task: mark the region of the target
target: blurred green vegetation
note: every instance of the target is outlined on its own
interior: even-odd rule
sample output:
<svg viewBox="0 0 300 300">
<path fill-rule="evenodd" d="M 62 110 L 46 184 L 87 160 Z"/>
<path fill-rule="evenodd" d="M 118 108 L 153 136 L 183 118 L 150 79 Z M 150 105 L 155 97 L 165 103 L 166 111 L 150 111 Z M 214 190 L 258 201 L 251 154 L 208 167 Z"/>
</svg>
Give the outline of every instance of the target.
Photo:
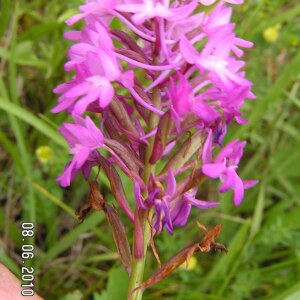
<svg viewBox="0 0 300 300">
<path fill-rule="evenodd" d="M 237 31 L 243 38 L 255 41 L 255 47 L 247 53 L 247 75 L 254 83 L 254 89 L 257 99 L 246 103 L 245 114 L 250 124 L 230 127 L 228 138 L 247 139 L 248 145 L 240 170 L 242 178 L 258 178 L 261 184 L 247 192 L 243 204 L 238 208 L 233 206 L 230 193 L 221 196 L 222 207 L 206 212 L 193 211 L 193 216 L 185 228 L 178 228 L 172 237 L 165 233 L 158 238 L 156 245 L 162 261 L 166 261 L 180 249 L 193 241 L 199 241 L 202 236 L 194 221 L 199 220 L 210 228 L 218 223 L 225 224 L 219 240 L 229 247 L 229 254 L 215 253 L 196 255 L 197 263 L 192 270 L 178 269 L 172 276 L 145 292 L 145 299 L 203 300 L 216 299 L 254 299 L 295 300 L 300 298 L 300 123 L 299 119 L 300 101 L 300 1 L 270 0 L 249 0 L 234 10 Z M 87 184 L 78 178 L 70 189 L 62 190 L 54 180 L 61 171 L 68 157 L 66 144 L 57 132 L 57 127 L 67 118 L 66 114 L 53 115 L 48 112 L 55 105 L 56 99 L 51 90 L 66 77 L 63 69 L 68 43 L 63 38 L 63 32 L 67 29 L 63 21 L 75 12 L 81 1 L 41 0 L 0 1 L 0 220 L 0 260 L 16 274 L 20 275 L 21 222 L 30 222 L 36 224 L 34 241 L 35 247 L 36 290 L 47 299 L 75 300 L 80 299 L 109 300 L 122 300 L 126 293 L 127 279 L 120 266 L 114 244 L 103 215 L 99 213 L 93 214 L 80 226 L 74 216 L 74 210 L 87 198 Z M 149 255 L 146 272 L 147 277 L 157 268 L 155 260 Z M 208 198 L 215 197 L 215 187 L 207 184 Z M 104 180 L 102 189 L 109 194 Z"/>
</svg>

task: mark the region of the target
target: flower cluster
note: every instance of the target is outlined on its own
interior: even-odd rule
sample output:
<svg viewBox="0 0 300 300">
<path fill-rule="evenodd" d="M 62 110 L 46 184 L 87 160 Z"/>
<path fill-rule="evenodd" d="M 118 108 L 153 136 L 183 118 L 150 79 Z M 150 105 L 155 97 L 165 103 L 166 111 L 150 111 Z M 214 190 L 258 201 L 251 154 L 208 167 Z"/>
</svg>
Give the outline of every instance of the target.
<svg viewBox="0 0 300 300">
<path fill-rule="evenodd" d="M 70 18 L 66 23 L 70 26 L 83 19 L 84 25 L 81 31 L 71 30 L 64 36 L 75 43 L 69 50 L 65 71 L 73 73 L 73 79 L 57 87 L 54 92 L 60 95 L 57 106 L 51 110 L 55 113 L 65 110 L 74 118 L 74 124 L 67 123 L 60 129 L 70 146 L 73 157 L 58 180 L 63 187 L 68 186 L 79 171 L 88 179 L 92 166 L 99 166 L 104 169 L 112 185 L 112 191 L 121 208 L 126 207 L 126 214 L 132 217 L 121 183 L 115 168 L 116 164 L 133 181 L 136 201 L 139 210 L 154 210 L 153 227 L 157 233 L 166 228 L 171 234 L 175 226 L 185 225 L 192 206 L 202 209 L 212 208 L 219 203 L 196 199 L 199 185 L 206 178 L 219 178 L 221 182 L 219 192 L 234 191 L 234 203 L 239 206 L 243 198 L 244 190 L 256 184 L 256 181 L 243 181 L 236 172 L 246 143 L 235 140 L 220 150 L 218 155 L 213 159 L 213 149 L 222 148 L 222 141 L 231 122 L 246 123 L 240 110 L 246 98 L 254 98 L 251 88 L 251 82 L 244 77 L 243 49 L 252 47 L 252 43 L 236 37 L 235 24 L 230 22 L 232 10 L 225 2 L 232 4 L 242 4 L 242 0 L 215 1 L 183 0 L 86 0 L 85 4 L 79 7 L 80 13 Z M 91 117 L 81 117 L 88 112 Z M 123 30 L 118 29 L 121 22 Z"/>
</svg>

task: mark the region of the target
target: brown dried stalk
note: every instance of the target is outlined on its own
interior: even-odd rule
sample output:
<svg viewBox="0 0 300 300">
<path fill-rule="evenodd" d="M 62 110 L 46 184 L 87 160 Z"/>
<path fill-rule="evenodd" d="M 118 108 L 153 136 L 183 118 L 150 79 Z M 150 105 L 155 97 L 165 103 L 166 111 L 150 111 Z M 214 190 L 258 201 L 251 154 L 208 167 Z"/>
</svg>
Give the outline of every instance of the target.
<svg viewBox="0 0 300 300">
<path fill-rule="evenodd" d="M 188 264 L 189 259 L 197 252 L 208 252 L 213 249 L 217 249 L 226 252 L 228 251 L 225 246 L 214 241 L 215 239 L 220 233 L 222 226 L 221 224 L 215 226 L 212 230 L 208 231 L 205 226 L 197 222 L 197 224 L 205 234 L 204 238 L 202 239 L 200 243 L 196 243 L 189 246 L 183 249 L 164 264 L 163 264 L 159 270 L 146 281 L 142 283 L 142 285 L 136 288 L 133 292 L 139 289 L 145 289 L 161 281 L 171 274 L 172 272 L 185 262 Z"/>
</svg>

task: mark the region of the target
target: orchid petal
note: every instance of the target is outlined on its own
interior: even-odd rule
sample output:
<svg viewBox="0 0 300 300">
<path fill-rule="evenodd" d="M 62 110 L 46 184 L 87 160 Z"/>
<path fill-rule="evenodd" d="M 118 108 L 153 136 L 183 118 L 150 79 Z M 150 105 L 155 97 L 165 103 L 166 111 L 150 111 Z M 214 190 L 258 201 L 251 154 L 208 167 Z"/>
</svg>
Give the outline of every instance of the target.
<svg viewBox="0 0 300 300">
<path fill-rule="evenodd" d="M 147 208 L 145 205 L 141 195 L 141 190 L 139 184 L 136 182 L 134 182 L 134 192 L 135 198 L 137 202 L 137 205 L 144 210 L 148 209 Z"/>
<path fill-rule="evenodd" d="M 243 183 L 244 189 L 248 189 L 251 188 L 259 183 L 259 181 L 257 180 L 243 180 Z"/>
<path fill-rule="evenodd" d="M 234 196 L 234 202 L 236 206 L 240 205 L 243 199 L 244 195 L 244 187 L 243 182 L 240 178 L 235 172 L 234 174 L 233 182 Z"/>
<path fill-rule="evenodd" d="M 203 147 L 202 154 L 202 160 L 203 164 L 208 164 L 212 162 L 212 130 L 209 130 L 207 138 Z"/>
<path fill-rule="evenodd" d="M 174 174 L 171 167 L 170 169 L 169 167 L 168 173 L 167 180 L 166 178 L 166 183 L 167 187 L 165 193 L 166 195 L 170 196 L 174 195 L 174 194 L 176 190 L 176 180 Z"/>
<path fill-rule="evenodd" d="M 204 164 L 202 167 L 202 172 L 209 177 L 214 178 L 218 178 L 226 169 L 225 165 L 222 163 L 213 163 L 209 164 Z"/>
</svg>

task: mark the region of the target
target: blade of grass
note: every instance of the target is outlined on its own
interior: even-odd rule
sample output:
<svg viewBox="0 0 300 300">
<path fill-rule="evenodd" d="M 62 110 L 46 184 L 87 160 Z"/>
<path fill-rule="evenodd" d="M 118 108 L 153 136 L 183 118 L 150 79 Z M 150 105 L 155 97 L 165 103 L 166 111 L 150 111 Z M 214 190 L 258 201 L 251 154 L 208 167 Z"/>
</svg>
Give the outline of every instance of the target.
<svg viewBox="0 0 300 300">
<path fill-rule="evenodd" d="M 28 111 L 22 108 L 15 104 L 5 101 L 5 97 L 1 97 L 3 98 L 0 98 L 0 109 L 4 110 L 8 113 L 17 117 L 33 127 L 55 142 L 59 145 L 67 149 L 68 148 L 67 144 L 61 135 L 55 130 L 45 122 L 40 119 Z"/>
<path fill-rule="evenodd" d="M 254 212 L 254 215 L 251 224 L 250 237 L 253 237 L 260 229 L 262 223 L 263 217 L 263 213 L 266 193 L 265 186 L 264 182 L 261 182 L 260 185 L 260 189 Z"/>
<path fill-rule="evenodd" d="M 16 37 L 18 18 L 18 5 L 16 4 L 12 18 L 11 43 L 10 45 L 11 57 L 12 58 L 9 63 L 8 68 L 9 89 L 13 102 L 18 103 L 17 89 L 16 66 L 14 60 L 14 54 L 16 43 Z M 31 180 L 31 175 L 32 173 L 30 157 L 27 150 L 27 146 L 25 141 L 24 132 L 21 127 L 18 121 L 12 114 L 8 114 L 9 120 L 14 133 L 16 139 L 20 157 L 22 157 L 23 172 L 28 180 Z M 28 193 L 24 199 L 24 217 L 26 221 L 31 223 L 36 224 L 36 215 L 35 198 L 34 191 L 32 186 L 28 186 Z M 4 96 L 0 102 L 2 104 L 9 103 L 8 93 L 2 80 L 0 80 L 0 93 Z M 28 242 L 34 245 L 34 236 L 28 238 Z"/>
<path fill-rule="evenodd" d="M 296 300 L 300 299 L 300 282 L 291 287 L 287 290 L 283 292 L 283 293 L 279 295 L 274 297 L 272 300 Z"/>
<path fill-rule="evenodd" d="M 38 184 L 34 182 L 31 182 L 32 186 L 39 192 L 42 194 L 51 201 L 64 210 L 64 211 L 77 220 L 77 218 L 73 209 L 66 204 L 58 198 L 56 197 L 47 190 Z"/>
<path fill-rule="evenodd" d="M 292 259 L 275 264 L 274 264 L 270 266 L 261 268 L 259 271 L 262 273 L 266 273 L 276 271 L 280 269 L 284 269 L 286 267 L 292 266 L 298 263 L 300 263 L 300 259 L 299 258 L 296 258 Z"/>
<path fill-rule="evenodd" d="M 3 36 L 7 28 L 9 22 L 11 9 L 12 9 L 11 7 L 12 1 L 10 0 L 2 0 L 1 3 L 1 7 L 0 20 L 1 18 L 0 27 L 0 38 Z"/>
<path fill-rule="evenodd" d="M 19 278 L 21 277 L 20 267 L 7 255 L 3 252 L 0 252 L 0 262 L 3 264 L 12 272 Z"/>
<path fill-rule="evenodd" d="M 46 262 L 54 259 L 60 254 L 67 249 L 72 245 L 73 245 L 80 235 L 86 232 L 90 231 L 97 226 L 105 219 L 104 215 L 98 212 L 94 213 L 89 217 L 81 224 L 76 227 L 71 231 L 65 235 L 51 248 L 47 251 L 43 257 L 42 255 L 40 259 L 38 262 L 38 266 L 40 266 Z"/>
<path fill-rule="evenodd" d="M 21 34 L 18 39 L 19 41 L 23 41 L 28 40 L 33 41 L 41 39 L 46 34 L 48 34 L 52 32 L 58 32 L 60 28 L 62 28 L 66 25 L 63 23 L 59 23 L 56 21 L 51 21 L 53 22 L 48 22 L 34 26 L 30 28 Z"/>
<path fill-rule="evenodd" d="M 22 170 L 22 164 L 21 159 L 16 149 L 14 144 L 8 139 L 2 130 L 0 130 L 0 144 L 5 148 L 8 153 L 12 158 L 14 162 L 19 170 Z"/>
</svg>

